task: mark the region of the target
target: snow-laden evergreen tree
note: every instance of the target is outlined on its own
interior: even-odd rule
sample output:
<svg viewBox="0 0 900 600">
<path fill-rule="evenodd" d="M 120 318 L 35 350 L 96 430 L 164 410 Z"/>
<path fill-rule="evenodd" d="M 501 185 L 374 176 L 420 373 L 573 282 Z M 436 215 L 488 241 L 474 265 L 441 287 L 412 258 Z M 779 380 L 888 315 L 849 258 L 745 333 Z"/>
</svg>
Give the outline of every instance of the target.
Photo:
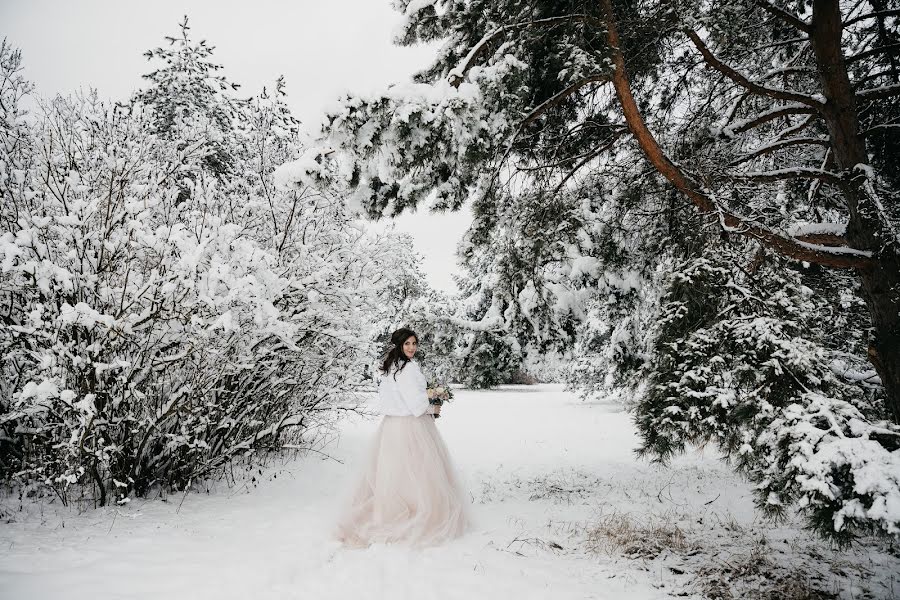
<svg viewBox="0 0 900 600">
<path fill-rule="evenodd" d="M 213 47 L 204 40 L 197 42 L 190 36 L 189 17 L 185 16 L 179 26 L 180 36 L 166 36 L 167 45 L 148 50 L 145 55 L 149 61 L 154 61 L 158 68 L 142 77 L 150 84 L 135 96 L 135 100 L 152 109 L 151 131 L 158 136 L 177 145 L 184 151 L 190 146 L 199 146 L 205 154 L 199 166 L 206 172 L 222 180 L 235 173 L 235 138 L 244 122 L 239 113 L 245 102 L 232 96 L 240 86 L 219 73 L 223 66 L 212 61 Z M 184 178 L 195 181 L 201 174 L 184 171 Z M 182 197 L 188 193 L 187 188 L 183 188 Z"/>
<path fill-rule="evenodd" d="M 594 392 L 623 384 L 639 392 L 634 400 L 648 452 L 665 459 L 667 448 L 648 436 L 665 430 L 675 451 L 686 441 L 715 441 L 730 449 L 727 431 L 757 434 L 745 470 L 766 492 L 767 509 L 797 501 L 821 533 L 843 539 L 862 531 L 899 532 L 896 470 L 900 416 L 900 248 L 897 243 L 896 116 L 899 89 L 894 61 L 897 14 L 893 3 L 773 2 L 471 2 L 399 0 L 393 4 L 405 16 L 398 43 L 441 42 L 436 60 L 414 81 L 368 97 L 349 96 L 329 117 L 323 143 L 361 210 L 375 218 L 420 205 L 453 209 L 469 200 L 477 207 L 472 257 L 484 256 L 466 289 L 478 310 L 475 323 L 526 338 L 568 340 L 580 354 L 568 371 L 574 382 Z M 674 339 L 694 342 L 706 337 L 708 346 L 729 352 L 702 385 L 726 389 L 755 407 L 750 411 L 716 411 L 710 405 L 718 396 L 699 398 L 687 387 L 667 384 L 700 365 L 702 353 L 686 355 L 684 365 L 666 353 Z M 654 323 L 670 323 L 674 283 L 689 264 L 714 264 L 729 274 L 674 332 Z M 726 299 L 759 270 L 768 277 L 736 319 Z M 533 301 L 529 315 L 551 315 L 553 307 L 572 306 L 565 318 L 543 319 L 552 332 L 523 319 L 523 295 Z M 704 429 L 691 428 L 692 411 L 675 409 L 694 400 L 709 409 Z M 801 304 L 802 293 L 779 290 L 820 289 L 820 302 Z M 799 326 L 785 302 L 813 309 Z M 586 274 L 578 285 L 557 285 L 562 274 Z M 844 320 L 834 316 L 859 305 L 866 311 Z M 753 393 L 751 371 L 770 387 Z M 782 344 L 799 355 L 788 357 L 768 349 Z M 864 357 L 875 372 L 855 378 Z M 769 481 L 759 474 L 780 469 L 781 480 Z M 742 318 L 761 327 L 739 327 Z M 549 210 L 558 222 L 541 218 Z"/>
<path fill-rule="evenodd" d="M 383 319 L 397 281 L 408 276 L 396 263 L 402 239 L 371 233 L 347 216 L 343 200 L 311 185 L 281 185 L 274 168 L 300 152 L 296 122 L 284 105 L 283 83 L 248 102 L 236 103 L 221 90 L 212 95 L 191 54 L 196 47 L 182 26 L 184 61 L 166 61 L 165 74 L 129 102 L 111 104 L 91 94 L 37 101 L 37 113 L 26 120 L 23 107 L 30 85 L 22 78 L 20 54 L 4 44 L 0 50 L 0 179 L 3 201 L 0 211 L 0 264 L 2 268 L 0 342 L 0 478 L 31 490 L 50 489 L 65 503 L 85 499 L 105 505 L 156 489 L 183 489 L 234 460 L 288 444 L 301 447 L 314 443 L 335 418 L 334 405 L 352 408 L 372 352 L 373 325 Z"/>
<path fill-rule="evenodd" d="M 654 365 L 644 371 L 650 379 L 635 411 L 643 442 L 640 452 L 664 460 L 684 450 L 687 443 L 715 442 L 731 462 L 753 482 L 759 508 L 778 516 L 791 504 L 798 504 L 814 528 L 843 542 L 859 531 L 897 532 L 892 507 L 900 497 L 900 454 L 896 453 L 898 428 L 889 423 L 874 371 L 859 357 L 864 335 L 846 322 L 863 312 L 853 293 L 840 292 L 843 298 L 828 298 L 836 290 L 829 281 L 816 281 L 775 256 L 746 270 L 734 270 L 732 266 L 745 250 L 742 246 L 713 243 L 714 251 L 681 263 L 669 277 L 658 322 L 654 325 Z M 822 327 L 824 318 L 836 320 L 835 327 Z M 833 338 L 837 332 L 850 336 L 844 339 Z M 844 304 L 840 310 L 831 309 L 835 302 Z"/>
</svg>

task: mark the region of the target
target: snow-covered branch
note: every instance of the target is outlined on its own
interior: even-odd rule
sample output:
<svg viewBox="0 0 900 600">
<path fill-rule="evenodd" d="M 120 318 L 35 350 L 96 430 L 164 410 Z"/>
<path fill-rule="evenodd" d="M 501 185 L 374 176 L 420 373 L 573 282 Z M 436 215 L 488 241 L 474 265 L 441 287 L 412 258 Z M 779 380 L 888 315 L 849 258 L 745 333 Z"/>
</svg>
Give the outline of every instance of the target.
<svg viewBox="0 0 900 600">
<path fill-rule="evenodd" d="M 767 110 L 731 123 L 722 129 L 721 133 L 727 137 L 732 137 L 738 133 L 742 133 L 769 122 L 782 117 L 794 114 L 805 114 L 813 116 L 816 114 L 814 110 L 808 106 L 798 103 L 772 107 Z"/>
<path fill-rule="evenodd" d="M 558 104 L 585 86 L 594 83 L 609 82 L 611 78 L 607 75 L 598 74 L 584 78 L 576 82 L 549 98 L 534 109 L 522 119 L 522 126 L 527 125 L 533 122 L 545 112 L 549 109 Z"/>
<path fill-rule="evenodd" d="M 751 81 L 745 76 L 719 59 L 713 54 L 695 31 L 688 29 L 685 33 L 701 53 L 706 63 L 713 68 L 726 76 L 737 84 L 754 93 L 789 102 L 793 102 L 808 106 L 816 110 L 822 110 L 823 103 L 812 96 L 792 91 L 767 87 Z"/>
<path fill-rule="evenodd" d="M 900 129 L 900 124 L 895 123 L 893 124 L 881 124 L 870 127 L 861 133 L 862 136 L 865 137 L 873 133 L 898 129 Z"/>
<path fill-rule="evenodd" d="M 632 94 L 631 85 L 624 67 L 624 58 L 620 50 L 613 50 L 614 71 L 613 83 L 627 123 L 647 158 L 655 168 L 704 213 L 718 214 L 722 227 L 731 232 L 756 239 L 762 243 L 795 260 L 802 260 L 839 268 L 867 269 L 871 267 L 871 256 L 863 252 L 848 248 L 834 248 L 805 243 L 783 235 L 753 220 L 722 209 L 711 195 L 685 174 L 683 170 L 668 158 L 645 123 L 640 110 Z M 603 0 L 602 4 L 607 17 L 609 44 L 614 49 L 620 48 L 614 13 L 610 0 Z M 811 108 L 799 103 L 771 110 L 769 115 L 786 111 L 809 112 Z"/>
<path fill-rule="evenodd" d="M 754 0 L 754 4 L 797 29 L 805 33 L 810 33 L 812 26 L 795 15 L 790 13 L 766 0 Z"/>
<path fill-rule="evenodd" d="M 814 179 L 835 185 L 840 185 L 842 181 L 838 174 L 822 169 L 817 169 L 801 167 L 793 167 L 762 172 L 736 172 L 728 173 L 727 177 L 738 180 L 765 182 L 800 179 Z"/>
<path fill-rule="evenodd" d="M 892 84 L 875 88 L 862 90 L 857 92 L 856 96 L 858 100 L 870 101 L 888 98 L 900 95 L 900 84 Z"/>
<path fill-rule="evenodd" d="M 475 63 L 476 58 L 486 51 L 490 42 L 509 31 L 531 27 L 543 27 L 557 25 L 561 23 L 579 22 L 597 23 L 596 19 L 586 14 L 571 14 L 508 24 L 498 27 L 484 35 L 471 49 L 458 65 L 448 72 L 447 79 L 454 87 L 459 87 L 468 72 Z"/>
<path fill-rule="evenodd" d="M 749 152 L 738 157 L 730 163 L 730 166 L 735 166 L 751 160 L 777 151 L 789 147 L 803 145 L 814 145 L 828 147 L 829 143 L 828 138 L 816 137 L 803 137 L 799 138 L 791 138 L 775 141 L 761 146 Z"/>
<path fill-rule="evenodd" d="M 879 19 L 894 16 L 900 16 L 900 9 L 891 9 L 887 10 L 884 10 L 869 12 L 847 20 L 843 25 L 845 28 L 865 20 L 874 19 Z"/>
<path fill-rule="evenodd" d="M 854 63 L 862 61 L 868 58 L 882 54 L 896 54 L 900 49 L 900 43 L 893 43 L 880 46 L 877 46 L 868 50 L 847 57 L 846 61 L 848 65 Z"/>
</svg>

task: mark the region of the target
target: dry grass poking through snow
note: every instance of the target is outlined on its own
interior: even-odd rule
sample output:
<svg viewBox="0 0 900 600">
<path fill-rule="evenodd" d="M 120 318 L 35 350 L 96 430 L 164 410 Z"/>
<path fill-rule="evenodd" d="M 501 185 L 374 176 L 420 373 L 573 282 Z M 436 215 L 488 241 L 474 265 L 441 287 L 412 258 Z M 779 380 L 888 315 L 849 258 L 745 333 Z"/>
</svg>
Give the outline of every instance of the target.
<svg viewBox="0 0 900 600">
<path fill-rule="evenodd" d="M 543 506 L 544 527 L 522 527 L 522 533 L 510 542 L 509 551 L 583 555 L 610 567 L 611 577 L 656 578 L 657 587 L 673 597 L 699 597 L 717 600 L 878 600 L 900 596 L 900 561 L 900 549 L 885 540 L 869 539 L 846 551 L 837 550 L 803 529 L 799 517 L 777 525 L 754 513 L 747 487 L 721 465 L 707 464 L 668 470 L 642 468 L 599 476 L 583 470 L 560 469 L 539 475 L 482 478 L 480 504 L 502 503 L 515 513 L 514 505 Z"/>
<path fill-rule="evenodd" d="M 698 580 L 696 585 L 705 597 L 717 600 L 731 600 L 741 598 L 775 600 L 829 600 L 838 598 L 837 594 L 818 589 L 808 575 L 799 569 L 781 570 L 768 556 L 766 549 L 762 546 L 756 546 L 747 555 L 734 557 L 729 561 L 700 568 L 697 573 Z M 744 588 L 744 594 L 738 595 L 732 591 L 734 587 Z"/>
<path fill-rule="evenodd" d="M 708 528 L 684 526 L 684 515 L 671 514 L 663 516 L 625 514 L 616 512 L 602 516 L 584 529 L 584 547 L 590 553 L 607 557 L 623 556 L 647 565 L 666 569 L 675 576 L 681 576 L 683 587 L 672 595 L 698 594 L 711 600 L 832 600 L 840 598 L 869 599 L 894 598 L 894 580 L 873 586 L 851 584 L 853 580 L 861 582 L 873 574 L 865 560 L 836 552 L 822 552 L 828 545 L 812 537 L 790 552 L 776 548 L 758 528 L 740 526 L 732 520 L 715 524 L 729 532 L 725 543 L 716 543 Z M 881 540 L 866 540 L 872 552 L 894 556 L 892 562 L 897 566 L 897 549 Z"/>
<path fill-rule="evenodd" d="M 620 513 L 613 513 L 603 517 L 586 531 L 586 546 L 589 551 L 611 555 L 618 553 L 630 558 L 655 559 L 666 550 L 684 555 L 689 555 L 698 551 L 689 541 L 684 532 L 676 525 L 651 518 L 645 521 L 629 515 Z"/>
</svg>

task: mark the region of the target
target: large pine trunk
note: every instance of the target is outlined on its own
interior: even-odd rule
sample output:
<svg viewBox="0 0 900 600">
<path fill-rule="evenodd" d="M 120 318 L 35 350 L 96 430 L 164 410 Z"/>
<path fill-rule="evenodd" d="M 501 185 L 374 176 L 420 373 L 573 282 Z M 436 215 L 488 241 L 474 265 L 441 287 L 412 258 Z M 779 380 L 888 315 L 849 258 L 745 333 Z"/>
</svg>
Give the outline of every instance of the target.
<svg viewBox="0 0 900 600">
<path fill-rule="evenodd" d="M 811 39 L 825 98 L 824 114 L 836 163 L 847 176 L 843 189 L 850 215 L 847 230 L 847 241 L 854 248 L 871 251 L 874 259 L 872 268 L 859 271 L 863 293 L 871 316 L 873 333 L 869 348 L 869 358 L 882 380 L 894 421 L 900 424 L 900 257 L 888 224 L 866 183 L 864 171 L 855 169 L 856 165 L 869 163 L 861 133 L 854 92 L 847 70 L 841 47 L 842 20 L 838 0 L 814 0 Z"/>
</svg>

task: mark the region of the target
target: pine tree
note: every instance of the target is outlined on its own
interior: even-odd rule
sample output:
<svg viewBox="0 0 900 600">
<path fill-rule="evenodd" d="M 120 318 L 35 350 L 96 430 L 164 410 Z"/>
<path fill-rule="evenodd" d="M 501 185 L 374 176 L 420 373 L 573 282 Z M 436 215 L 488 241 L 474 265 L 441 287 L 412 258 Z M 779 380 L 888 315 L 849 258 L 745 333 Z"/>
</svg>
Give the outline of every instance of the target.
<svg viewBox="0 0 900 600">
<path fill-rule="evenodd" d="M 231 95 L 240 87 L 219 73 L 223 66 L 210 61 L 215 48 L 203 40 L 196 42 L 191 38 L 188 16 L 179 25 L 180 33 L 179 37 L 165 36 L 168 45 L 149 50 L 144 54 L 148 60 L 163 63 L 159 68 L 142 76 L 149 82 L 149 86 L 136 94 L 134 99 L 153 111 L 153 133 L 168 141 L 175 141 L 179 149 L 186 150 L 194 146 L 201 146 L 204 153 L 203 168 L 220 180 L 234 171 L 234 134 L 240 122 L 238 114 L 244 102 Z M 191 174 L 190 179 L 195 181 L 199 175 Z M 183 186 L 182 195 L 186 195 L 189 191 Z"/>
<path fill-rule="evenodd" d="M 780 482 L 767 484 L 780 502 L 804 501 L 818 531 L 844 540 L 855 531 L 898 532 L 900 513 L 880 510 L 896 501 L 896 437 L 900 420 L 900 265 L 896 226 L 895 127 L 898 94 L 893 43 L 897 15 L 892 3 L 861 3 L 844 7 L 834 0 L 789 3 L 603 2 L 434 2 L 396 2 L 405 19 L 399 43 L 442 42 L 435 62 L 411 83 L 368 98 L 349 97 L 330 117 L 325 133 L 358 203 L 371 217 L 396 213 L 436 195 L 435 206 L 453 208 L 470 199 L 478 210 L 468 253 L 488 259 L 471 272 L 471 290 L 503 300 L 488 314 L 491 329 L 515 332 L 523 338 L 576 340 L 585 360 L 568 371 L 584 388 L 649 383 L 635 398 L 647 452 L 663 457 L 684 442 L 710 440 L 732 447 L 722 431 L 759 432 L 749 473 L 773 472 L 800 448 L 812 448 L 802 463 L 812 470 L 783 470 Z M 702 380 L 740 397 L 752 371 L 769 383 L 767 394 L 747 397 L 748 409 L 733 414 L 709 411 L 709 429 L 691 430 L 691 410 L 676 411 L 680 402 L 694 402 L 698 390 L 665 384 L 701 364 L 702 351 L 684 367 L 666 352 L 675 339 L 722 349 L 721 382 Z M 648 326 L 677 309 L 675 280 L 687 265 L 710 264 L 712 298 L 691 306 L 677 331 Z M 521 318 L 522 294 L 548 305 L 571 304 L 570 319 L 544 319 L 552 333 Z M 746 303 L 740 318 L 767 324 L 759 329 L 738 327 L 726 301 L 759 269 L 767 279 Z M 855 485 L 863 475 L 834 454 L 836 443 L 884 479 L 871 495 Z M 560 286 L 553 262 L 569 273 L 589 273 L 581 283 L 589 293 L 572 295 L 573 285 Z M 833 485 L 835 497 L 799 494 L 818 477 Z M 854 293 L 865 302 L 868 318 L 834 319 L 846 305 L 858 307 Z M 815 312 L 799 327 L 783 303 L 810 306 Z M 861 356 L 866 356 L 879 377 L 854 378 Z M 669 442 L 653 439 L 664 417 L 673 422 Z M 806 446 L 799 436 L 811 424 L 818 429 L 816 445 Z M 821 302 L 803 304 L 803 288 L 821 290 Z M 835 360 L 857 366 L 826 378 Z M 797 363 L 773 350 L 782 347 L 801 353 Z M 552 211 L 560 223 L 535 218 L 542 209 Z M 829 339 L 854 340 L 838 348 Z M 538 264 L 541 278 L 528 277 Z M 631 325 L 615 319 L 631 314 Z M 832 416 L 834 428 L 820 428 Z"/>
</svg>

